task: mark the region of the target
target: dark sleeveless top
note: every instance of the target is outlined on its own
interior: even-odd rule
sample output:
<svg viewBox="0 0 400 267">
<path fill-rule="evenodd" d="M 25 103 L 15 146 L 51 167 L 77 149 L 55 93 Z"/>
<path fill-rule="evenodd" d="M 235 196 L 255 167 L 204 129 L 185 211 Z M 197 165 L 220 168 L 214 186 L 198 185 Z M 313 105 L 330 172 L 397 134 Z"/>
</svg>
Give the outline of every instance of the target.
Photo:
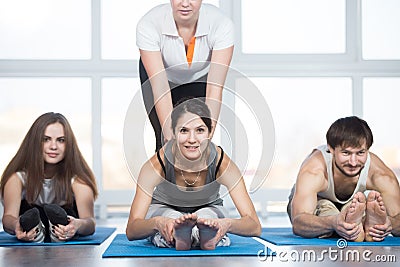
<svg viewBox="0 0 400 267">
<path fill-rule="evenodd" d="M 220 189 L 220 185 L 216 180 L 216 174 L 218 171 L 223 158 L 224 153 L 221 147 L 221 156 L 218 162 L 218 155 L 216 147 L 212 142 L 209 146 L 210 150 L 209 158 L 207 160 L 207 174 L 205 184 L 204 186 L 194 187 L 184 187 L 176 185 L 176 181 L 174 163 L 175 158 L 172 153 L 172 148 L 174 141 L 170 141 L 165 145 L 164 156 L 164 163 L 158 151 L 157 156 L 165 175 L 165 180 L 158 185 L 156 187 L 153 193 L 152 204 L 161 204 L 166 205 L 181 212 L 190 213 L 194 212 L 198 209 L 212 205 L 223 205 L 223 201 L 220 197 L 219 191 Z"/>
</svg>

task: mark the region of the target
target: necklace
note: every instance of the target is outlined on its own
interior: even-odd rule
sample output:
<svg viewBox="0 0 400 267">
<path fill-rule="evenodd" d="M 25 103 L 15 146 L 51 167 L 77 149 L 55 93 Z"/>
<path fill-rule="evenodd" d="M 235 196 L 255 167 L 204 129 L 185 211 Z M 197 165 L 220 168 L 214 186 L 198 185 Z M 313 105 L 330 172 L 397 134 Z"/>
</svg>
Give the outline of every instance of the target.
<svg viewBox="0 0 400 267">
<path fill-rule="evenodd" d="M 200 175 L 200 171 L 199 170 L 196 178 L 192 183 L 188 182 L 184 176 L 183 172 L 184 171 L 180 170 L 181 171 L 181 175 L 186 185 L 191 186 L 193 186 L 198 180 Z"/>
</svg>

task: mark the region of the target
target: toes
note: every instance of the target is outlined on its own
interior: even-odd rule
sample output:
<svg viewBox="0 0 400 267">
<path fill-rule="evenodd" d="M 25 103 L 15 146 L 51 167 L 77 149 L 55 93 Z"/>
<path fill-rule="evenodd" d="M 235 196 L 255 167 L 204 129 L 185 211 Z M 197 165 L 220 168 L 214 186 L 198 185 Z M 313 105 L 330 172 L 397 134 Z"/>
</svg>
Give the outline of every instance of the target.
<svg viewBox="0 0 400 267">
<path fill-rule="evenodd" d="M 381 197 L 380 193 L 376 191 L 370 191 L 367 198 L 367 201 L 374 201 Z"/>
</svg>

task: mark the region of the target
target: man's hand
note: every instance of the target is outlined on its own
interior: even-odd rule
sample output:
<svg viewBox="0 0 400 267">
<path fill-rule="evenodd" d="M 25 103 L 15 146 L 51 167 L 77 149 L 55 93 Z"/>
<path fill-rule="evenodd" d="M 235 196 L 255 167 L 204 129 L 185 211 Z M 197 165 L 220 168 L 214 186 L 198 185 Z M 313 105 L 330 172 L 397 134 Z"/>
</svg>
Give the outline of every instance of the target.
<svg viewBox="0 0 400 267">
<path fill-rule="evenodd" d="M 348 223 L 345 221 L 345 217 L 347 212 L 347 210 L 343 210 L 337 215 L 336 219 L 336 223 L 335 228 L 336 233 L 347 240 L 353 241 L 356 240 L 359 235 L 363 229 L 361 224 L 352 223 Z"/>
<path fill-rule="evenodd" d="M 387 216 L 385 224 L 381 225 L 374 225 L 374 226 L 369 228 L 364 230 L 371 236 L 374 241 L 382 241 L 384 240 L 386 236 L 390 234 L 392 230 L 392 225 L 390 220 Z"/>
</svg>

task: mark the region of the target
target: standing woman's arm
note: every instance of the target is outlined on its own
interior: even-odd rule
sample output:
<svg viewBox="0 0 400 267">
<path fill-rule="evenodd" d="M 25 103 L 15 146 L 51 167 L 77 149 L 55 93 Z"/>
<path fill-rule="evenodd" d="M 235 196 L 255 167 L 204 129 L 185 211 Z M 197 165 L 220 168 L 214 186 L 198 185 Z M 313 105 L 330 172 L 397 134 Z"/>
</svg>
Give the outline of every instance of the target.
<svg viewBox="0 0 400 267">
<path fill-rule="evenodd" d="M 162 128 L 164 139 L 169 140 L 172 138 L 172 132 L 171 128 L 170 115 L 173 108 L 172 103 L 172 99 L 169 85 L 167 76 L 164 67 L 160 51 L 146 51 L 140 49 L 140 56 L 150 81 L 153 93 L 155 106 L 158 117 Z"/>
<path fill-rule="evenodd" d="M 227 74 L 232 57 L 234 48 L 233 46 L 227 48 L 219 50 L 213 50 L 212 52 L 210 68 L 208 75 L 207 81 L 206 94 L 206 103 L 210 109 L 211 113 L 212 121 L 213 125 L 212 134 L 214 133 L 215 128 L 220 112 L 222 100 L 222 94 Z"/>
</svg>

